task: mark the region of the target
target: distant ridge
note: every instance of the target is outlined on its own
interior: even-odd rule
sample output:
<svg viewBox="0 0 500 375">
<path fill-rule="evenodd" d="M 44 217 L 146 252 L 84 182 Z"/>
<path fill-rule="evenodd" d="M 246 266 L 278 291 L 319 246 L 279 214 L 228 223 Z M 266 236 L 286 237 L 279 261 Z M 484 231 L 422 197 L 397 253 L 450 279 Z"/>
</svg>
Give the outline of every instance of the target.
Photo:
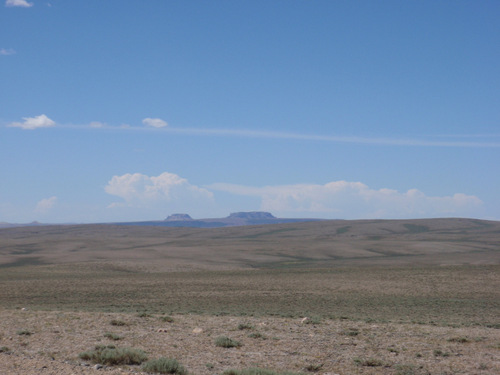
<svg viewBox="0 0 500 375">
<path fill-rule="evenodd" d="M 165 219 L 165 221 L 191 221 L 193 220 L 190 215 L 186 214 L 172 214 Z"/>
<path fill-rule="evenodd" d="M 233 218 L 252 219 L 252 220 L 259 219 L 267 219 L 265 220 L 272 219 L 277 219 L 271 213 L 267 212 L 262 212 L 256 211 L 258 212 L 241 212 L 231 213 L 228 218 Z"/>
<path fill-rule="evenodd" d="M 254 211 L 250 212 L 239 212 L 231 213 L 228 217 L 222 218 L 216 218 L 194 219 L 189 215 L 184 213 L 180 213 L 172 214 L 162 221 L 121 222 L 111 224 L 118 225 L 151 226 L 181 227 L 209 228 L 243 226 L 251 225 L 276 224 L 315 221 L 319 221 L 324 219 L 292 218 L 293 219 L 284 218 L 278 218 L 268 212 L 258 211 Z"/>
</svg>

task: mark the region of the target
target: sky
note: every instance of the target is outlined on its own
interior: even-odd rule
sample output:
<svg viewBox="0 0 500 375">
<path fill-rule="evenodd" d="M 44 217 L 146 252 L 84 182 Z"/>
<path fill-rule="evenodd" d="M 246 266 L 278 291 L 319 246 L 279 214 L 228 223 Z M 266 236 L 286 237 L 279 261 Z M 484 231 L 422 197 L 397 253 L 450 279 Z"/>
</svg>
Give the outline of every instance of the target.
<svg viewBox="0 0 500 375">
<path fill-rule="evenodd" d="M 500 221 L 500 1 L 435 1 L 251 0 L 177 1 L 173 0 L 123 1 L 1 0 L 0 14 L 0 222 L 78 223 L 161 220 L 174 213 L 188 213 L 194 218 L 224 217 L 237 211 L 268 211 L 279 217 L 342 219 L 390 219 L 443 217 L 468 217 Z"/>
</svg>

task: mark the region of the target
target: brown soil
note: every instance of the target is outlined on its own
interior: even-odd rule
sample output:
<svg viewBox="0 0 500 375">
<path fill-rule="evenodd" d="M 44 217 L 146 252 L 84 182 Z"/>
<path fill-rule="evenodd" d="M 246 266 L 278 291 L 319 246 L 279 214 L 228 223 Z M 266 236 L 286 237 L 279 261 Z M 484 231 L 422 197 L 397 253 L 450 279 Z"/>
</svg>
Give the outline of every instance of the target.
<svg viewBox="0 0 500 375">
<path fill-rule="evenodd" d="M 79 359 L 78 354 L 100 344 L 112 344 L 118 347 L 132 347 L 145 350 L 150 358 L 166 357 L 175 358 L 193 375 L 219 374 L 228 369 L 240 369 L 256 366 L 270 369 L 303 372 L 316 368 L 319 374 L 500 374 L 500 329 L 477 327 L 458 328 L 413 324 L 355 322 L 344 320 L 323 320 L 318 324 L 307 324 L 296 318 L 211 316 L 197 315 L 176 315 L 172 323 L 162 321 L 159 316 L 142 317 L 130 314 L 42 311 L 0 310 L 0 347 L 4 347 L 4 352 L 0 353 L 0 366 L 3 374 L 119 374 L 142 373 L 139 366 L 119 366 L 96 369 L 95 365 Z M 240 348 L 222 348 L 215 345 L 217 336 L 226 336 L 241 342 Z M 114 342 L 105 337 L 105 333 L 113 333 L 123 338 Z M 111 326 L 112 319 L 126 322 L 124 326 Z M 263 335 L 259 338 L 248 337 L 251 333 Z M 32 335 L 20 335 L 21 331 L 29 331 Z M 239 325 L 252 326 L 246 329 L 239 329 Z M 200 327 L 202 332 L 195 334 Z"/>
</svg>

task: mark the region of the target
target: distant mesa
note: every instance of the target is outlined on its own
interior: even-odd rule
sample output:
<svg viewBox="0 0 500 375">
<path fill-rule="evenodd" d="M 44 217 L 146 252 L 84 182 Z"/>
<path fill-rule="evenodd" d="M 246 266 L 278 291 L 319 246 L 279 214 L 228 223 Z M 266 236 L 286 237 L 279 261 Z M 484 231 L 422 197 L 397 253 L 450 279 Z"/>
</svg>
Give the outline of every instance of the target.
<svg viewBox="0 0 500 375">
<path fill-rule="evenodd" d="M 214 228 L 238 226 L 274 224 L 313 221 L 317 221 L 322 219 L 286 218 L 278 218 L 268 212 L 258 211 L 253 211 L 249 212 L 238 212 L 232 213 L 228 216 L 223 218 L 215 218 L 193 219 L 190 215 L 183 213 L 178 213 L 172 214 L 163 220 L 157 221 L 126 222 L 110 223 L 116 225 L 128 225 L 151 226 L 176 227 L 207 228 Z"/>
<path fill-rule="evenodd" d="M 165 221 L 191 221 L 193 220 L 190 215 L 186 214 L 172 214 L 165 219 Z"/>
<path fill-rule="evenodd" d="M 265 219 L 275 219 L 277 218 L 270 213 L 268 212 L 256 211 L 254 212 L 241 212 L 231 213 L 228 218 L 250 219 L 260 219 L 258 220 Z"/>
</svg>

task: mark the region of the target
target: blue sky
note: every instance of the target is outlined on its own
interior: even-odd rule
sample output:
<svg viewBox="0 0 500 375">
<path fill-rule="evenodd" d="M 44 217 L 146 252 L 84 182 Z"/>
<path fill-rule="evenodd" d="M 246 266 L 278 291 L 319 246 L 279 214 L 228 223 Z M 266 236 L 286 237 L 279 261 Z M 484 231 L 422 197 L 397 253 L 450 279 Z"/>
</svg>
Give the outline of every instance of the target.
<svg viewBox="0 0 500 375">
<path fill-rule="evenodd" d="M 100 222 L 162 219 L 173 213 L 188 213 L 195 218 L 226 216 L 231 212 L 265 210 L 281 217 L 309 217 L 355 219 L 378 218 L 467 217 L 500 220 L 500 5 L 499 1 L 159 1 L 71 1 L 4 0 L 0 8 L 0 222 Z"/>
</svg>

